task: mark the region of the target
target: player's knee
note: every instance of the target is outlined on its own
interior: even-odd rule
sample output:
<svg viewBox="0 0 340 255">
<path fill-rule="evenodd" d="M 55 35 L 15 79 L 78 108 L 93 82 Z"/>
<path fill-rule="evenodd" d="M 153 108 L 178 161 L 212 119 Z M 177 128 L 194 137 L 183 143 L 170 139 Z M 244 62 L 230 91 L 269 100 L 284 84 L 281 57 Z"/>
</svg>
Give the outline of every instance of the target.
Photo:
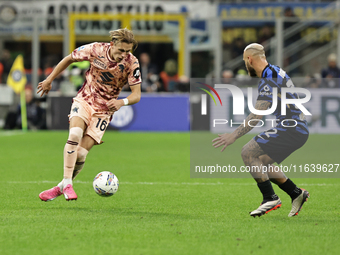
<svg viewBox="0 0 340 255">
<path fill-rule="evenodd" d="M 77 161 L 80 162 L 84 162 L 88 153 L 88 152 L 89 151 L 84 148 L 80 146 L 78 146 L 77 155 Z"/>
<path fill-rule="evenodd" d="M 267 154 L 263 155 L 262 155 L 259 157 L 260 159 L 263 163 L 263 165 L 269 166 L 274 163 L 276 162 L 267 155 Z"/>
<path fill-rule="evenodd" d="M 68 140 L 79 143 L 83 135 L 83 129 L 79 127 L 72 127 L 69 132 L 69 136 Z"/>
</svg>

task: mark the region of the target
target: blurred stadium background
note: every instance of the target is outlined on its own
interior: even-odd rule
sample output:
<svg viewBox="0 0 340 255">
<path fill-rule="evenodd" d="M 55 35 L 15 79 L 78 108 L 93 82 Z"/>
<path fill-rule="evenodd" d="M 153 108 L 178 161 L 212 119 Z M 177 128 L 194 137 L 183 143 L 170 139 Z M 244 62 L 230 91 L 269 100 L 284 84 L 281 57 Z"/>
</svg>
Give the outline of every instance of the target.
<svg viewBox="0 0 340 255">
<path fill-rule="evenodd" d="M 340 102 L 340 1 L 268 1 L 224 0 L 180 1 L 38 0 L 1 1 L 0 6 L 0 173 L 3 190 L 0 194 L 0 254 L 114 254 L 338 254 L 340 249 L 339 237 L 339 178 L 296 178 L 296 183 L 310 192 L 311 197 L 299 216 L 292 219 L 287 217 L 291 201 L 279 188 L 274 187 L 283 202 L 282 208 L 263 217 L 254 219 L 248 214 L 262 199 L 252 178 L 190 178 L 190 144 L 195 133 L 198 142 L 208 140 L 212 155 L 222 155 L 227 164 L 239 167 L 243 164 L 240 154 L 242 147 L 253 135 L 246 135 L 222 154 L 209 143 L 216 135 L 209 132 L 211 115 L 201 116 L 201 96 L 190 92 L 190 78 L 208 82 L 212 78 L 247 86 L 247 75 L 242 58 L 244 47 L 249 43 L 256 42 L 264 44 L 269 61 L 284 68 L 294 79 L 294 84 L 311 90 L 312 98 L 306 105 L 313 115 L 308 119 L 312 135 L 305 146 L 287 159 L 283 164 L 339 164 Z M 97 147 L 88 155 L 84 170 L 75 181 L 75 188 L 79 197 L 75 203 L 67 202 L 62 198 L 46 203 L 39 201 L 38 194 L 59 182 L 62 177 L 63 156 L 62 152 L 68 133 L 68 115 L 72 100 L 83 82 L 88 63 L 75 63 L 54 81 L 52 91 L 41 99 L 35 92 L 37 84 L 50 74 L 56 64 L 73 50 L 82 45 L 97 41 L 109 42 L 109 31 L 121 27 L 132 28 L 140 45 L 134 53 L 140 61 L 143 81 L 141 101 L 137 105 L 122 107 L 115 115 L 103 139 L 105 143 Z M 48 130 L 33 132 L 21 132 L 20 98 L 6 82 L 14 60 L 20 53 L 23 57 L 27 81 L 25 89 L 29 130 Z M 97 196 L 92 187 L 92 179 L 99 171 L 113 171 L 120 180 L 120 189 L 114 197 L 106 199 Z M 220 107 L 231 119 L 230 108 Z M 124 98 L 129 92 L 128 88 L 121 93 Z M 227 126 L 220 132 L 230 132 Z"/>
<path fill-rule="evenodd" d="M 109 129 L 139 131 L 189 131 L 191 122 L 193 129 L 209 130 L 209 123 L 200 117 L 193 100 L 193 110 L 190 116 L 189 105 L 189 78 L 229 78 L 242 79 L 246 74 L 242 56 L 243 49 L 248 43 L 255 42 L 262 43 L 266 48 L 267 57 L 271 63 L 281 66 L 293 77 L 299 77 L 303 80 L 297 85 L 320 90 L 319 107 L 318 112 L 330 112 L 329 121 L 325 120 L 319 125 L 328 126 L 320 132 L 335 133 L 339 132 L 340 118 L 340 87 L 339 83 L 340 71 L 340 28 L 339 23 L 340 1 L 243 1 L 239 0 L 229 1 L 92 1 L 83 0 L 69 1 L 36 0 L 16 1 L 0 1 L 0 54 L 1 58 L 0 71 L 0 128 L 11 129 L 21 127 L 18 108 L 19 98 L 6 84 L 7 76 L 17 54 L 23 54 L 27 80 L 26 88 L 27 99 L 33 105 L 28 107 L 29 129 L 67 129 L 67 116 L 71 102 L 70 98 L 74 96 L 82 84 L 88 63 L 75 64 L 54 81 L 52 91 L 48 96 L 41 99 L 35 94 L 37 84 L 49 74 L 60 60 L 74 49 L 84 44 L 96 41 L 109 41 L 108 31 L 123 27 L 132 28 L 140 44 L 134 54 L 140 59 L 143 79 L 143 100 L 137 105 L 126 108 L 115 116 Z M 321 98 L 328 97 L 333 98 L 328 103 Z M 332 78 L 323 80 L 329 74 Z"/>
</svg>

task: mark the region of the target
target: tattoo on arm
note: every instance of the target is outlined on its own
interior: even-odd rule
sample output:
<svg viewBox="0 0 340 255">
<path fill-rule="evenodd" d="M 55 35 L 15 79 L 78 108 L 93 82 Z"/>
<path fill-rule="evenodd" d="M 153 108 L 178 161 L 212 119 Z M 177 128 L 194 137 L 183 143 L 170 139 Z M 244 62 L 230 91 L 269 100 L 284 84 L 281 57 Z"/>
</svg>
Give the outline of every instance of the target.
<svg viewBox="0 0 340 255">
<path fill-rule="evenodd" d="M 236 139 L 242 136 L 252 130 L 254 126 L 255 126 L 258 124 L 259 120 L 261 120 L 263 115 L 257 115 L 252 113 L 250 114 L 249 114 L 245 121 L 244 125 L 240 125 L 234 132 L 236 135 Z M 262 100 L 259 100 L 256 102 L 255 109 L 260 110 L 264 110 L 268 109 L 269 106 L 270 108 L 271 102 L 266 101 Z M 254 120 L 249 123 L 253 126 L 249 126 L 248 123 L 250 120 Z"/>
</svg>

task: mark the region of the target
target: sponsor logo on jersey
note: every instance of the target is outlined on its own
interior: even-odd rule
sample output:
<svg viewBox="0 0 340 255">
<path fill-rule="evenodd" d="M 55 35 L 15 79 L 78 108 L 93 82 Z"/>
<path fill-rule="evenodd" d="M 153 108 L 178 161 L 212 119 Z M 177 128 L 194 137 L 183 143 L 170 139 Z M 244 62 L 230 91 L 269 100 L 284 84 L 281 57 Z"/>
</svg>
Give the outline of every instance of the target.
<svg viewBox="0 0 340 255">
<path fill-rule="evenodd" d="M 133 74 L 134 78 L 138 79 L 140 76 L 140 68 L 136 68 L 133 72 Z"/>
<path fill-rule="evenodd" d="M 260 92 L 259 95 L 264 96 L 270 96 L 273 94 L 270 92 Z"/>
<path fill-rule="evenodd" d="M 78 113 L 79 107 L 74 107 L 72 110 L 72 112 L 77 113 Z"/>
<path fill-rule="evenodd" d="M 122 74 L 123 72 L 125 68 L 126 67 L 122 64 L 121 64 L 118 66 L 121 72 Z"/>
<path fill-rule="evenodd" d="M 101 61 L 97 59 L 94 59 L 93 63 L 94 65 L 95 66 L 101 69 L 107 69 L 107 65 Z"/>
<path fill-rule="evenodd" d="M 286 85 L 288 88 L 295 87 L 291 79 L 289 79 L 286 84 Z"/>
<path fill-rule="evenodd" d="M 272 95 L 272 91 L 271 93 L 270 89 L 268 85 L 265 85 L 263 88 L 264 91 L 259 92 L 259 95 L 264 96 L 271 96 Z"/>
<path fill-rule="evenodd" d="M 279 74 L 283 79 L 285 77 L 286 73 L 285 71 L 280 68 Z"/>
<path fill-rule="evenodd" d="M 101 81 L 97 80 L 97 82 L 105 85 L 111 85 L 109 86 L 113 85 L 109 83 L 112 82 L 114 77 L 110 72 L 102 72 L 100 76 L 101 80 L 102 79 Z"/>
<path fill-rule="evenodd" d="M 81 46 L 76 50 L 78 51 L 82 50 L 86 47 L 85 46 Z"/>
</svg>

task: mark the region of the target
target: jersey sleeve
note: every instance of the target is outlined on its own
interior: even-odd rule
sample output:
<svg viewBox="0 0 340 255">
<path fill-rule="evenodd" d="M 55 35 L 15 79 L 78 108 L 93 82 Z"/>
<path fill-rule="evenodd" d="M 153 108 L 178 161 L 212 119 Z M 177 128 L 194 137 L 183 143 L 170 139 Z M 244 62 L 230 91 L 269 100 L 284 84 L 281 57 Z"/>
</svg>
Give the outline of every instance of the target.
<svg viewBox="0 0 340 255">
<path fill-rule="evenodd" d="M 141 73 L 139 63 L 137 59 L 136 59 L 131 66 L 129 75 L 128 76 L 128 84 L 131 86 L 139 84 L 142 82 L 141 75 Z"/>
<path fill-rule="evenodd" d="M 81 46 L 73 51 L 71 54 L 72 58 L 77 61 L 89 61 L 91 57 L 92 47 L 93 49 L 94 43 L 90 43 L 92 44 L 88 44 Z"/>
<path fill-rule="evenodd" d="M 257 100 L 262 100 L 267 101 L 272 103 L 273 93 L 273 88 L 270 81 L 266 80 L 261 80 L 261 81 L 258 86 L 258 96 Z"/>
</svg>

